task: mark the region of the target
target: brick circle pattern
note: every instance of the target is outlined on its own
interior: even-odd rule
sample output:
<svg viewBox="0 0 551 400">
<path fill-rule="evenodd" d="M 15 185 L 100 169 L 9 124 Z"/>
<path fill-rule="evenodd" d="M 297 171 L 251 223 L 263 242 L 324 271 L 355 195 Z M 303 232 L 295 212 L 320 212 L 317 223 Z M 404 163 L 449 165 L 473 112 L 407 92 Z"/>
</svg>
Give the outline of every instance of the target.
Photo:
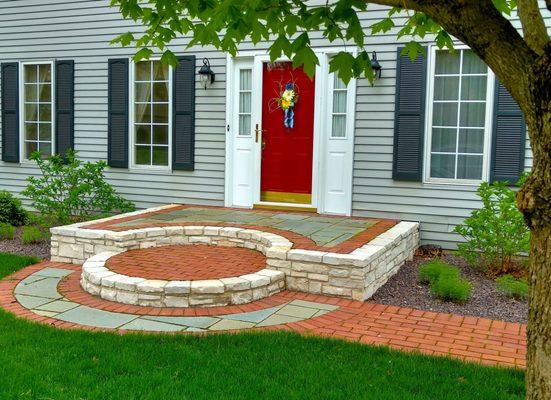
<svg viewBox="0 0 551 400">
<path fill-rule="evenodd" d="M 266 268 L 266 258 L 261 252 L 249 249 L 234 247 L 225 247 L 201 245 L 175 245 L 144 249 L 129 250 L 109 258 L 106 262 L 106 268 L 118 274 L 138 277 L 146 279 L 167 280 L 200 280 L 217 279 L 238 276 L 254 273 Z"/>
</svg>

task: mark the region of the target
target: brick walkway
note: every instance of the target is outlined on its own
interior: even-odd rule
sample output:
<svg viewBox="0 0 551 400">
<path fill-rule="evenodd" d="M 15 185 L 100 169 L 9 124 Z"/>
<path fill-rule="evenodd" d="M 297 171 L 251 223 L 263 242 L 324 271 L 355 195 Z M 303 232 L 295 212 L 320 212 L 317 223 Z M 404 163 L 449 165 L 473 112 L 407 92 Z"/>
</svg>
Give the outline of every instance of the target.
<svg viewBox="0 0 551 400">
<path fill-rule="evenodd" d="M 200 245 L 189 246 L 178 245 L 126 251 L 108 259 L 106 263 L 107 268 L 114 272 L 124 275 L 149 279 L 172 280 L 191 280 L 216 279 L 243 275 L 256 272 L 266 267 L 266 259 L 261 252 L 244 248 Z"/>
<path fill-rule="evenodd" d="M 218 207 L 175 205 L 173 207 L 132 216 L 127 216 L 86 226 L 86 229 L 95 229 L 121 231 L 151 227 L 210 225 L 221 227 L 237 227 L 247 229 L 254 229 L 279 235 L 284 237 L 293 243 L 293 248 L 324 251 L 347 254 L 360 247 L 397 224 L 397 220 L 354 217 L 345 217 L 324 215 L 302 212 L 281 212 L 262 210 L 247 210 Z"/>
<path fill-rule="evenodd" d="M 365 344 L 384 345 L 397 349 L 435 355 L 447 355 L 465 360 L 497 365 L 524 367 L 526 352 L 526 326 L 521 324 L 382 305 L 371 302 L 360 302 L 323 296 L 286 291 L 266 299 L 241 306 L 183 309 L 164 309 L 123 305 L 98 299 L 82 291 L 78 286 L 80 266 L 58 263 L 44 262 L 24 269 L 0 282 L 0 306 L 18 316 L 64 328 L 78 328 L 94 330 L 106 330 L 106 325 L 116 330 L 189 331 L 252 329 L 280 329 L 357 341 Z M 194 325 L 205 324 L 202 328 Z M 193 318 L 182 317 L 188 315 Z"/>
</svg>

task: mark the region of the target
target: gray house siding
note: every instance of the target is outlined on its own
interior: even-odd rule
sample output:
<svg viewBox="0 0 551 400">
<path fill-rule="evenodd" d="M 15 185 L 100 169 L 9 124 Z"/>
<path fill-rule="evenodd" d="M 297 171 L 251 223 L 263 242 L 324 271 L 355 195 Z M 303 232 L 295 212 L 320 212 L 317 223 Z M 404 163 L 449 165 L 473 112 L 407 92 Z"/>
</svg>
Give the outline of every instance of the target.
<svg viewBox="0 0 551 400">
<path fill-rule="evenodd" d="M 122 19 L 117 9 L 109 8 L 109 1 L 44 0 L 22 0 L 18 1 L 0 1 L 0 61 L 25 61 L 55 59 L 73 59 L 75 63 L 75 146 L 81 158 L 92 161 L 107 160 L 107 59 L 112 58 L 130 57 L 135 50 L 111 45 L 110 41 L 116 36 L 129 30 L 139 32 L 142 28 Z M 353 215 L 370 216 L 422 221 L 422 241 L 440 244 L 452 249 L 459 238 L 452 233 L 454 225 L 459 223 L 475 208 L 479 206 L 474 187 L 392 181 L 393 133 L 397 42 L 396 29 L 386 34 L 368 38 L 366 48 L 377 51 L 383 69 L 383 78 L 372 87 L 366 80 L 358 80 L 356 110 L 353 185 Z M 175 41 L 170 47 L 176 54 L 189 53 L 195 54 L 199 66 L 203 57 L 208 57 L 216 76 L 216 83 L 206 91 L 196 86 L 196 118 L 195 171 L 155 172 L 144 170 L 110 168 L 107 172 L 108 179 L 120 193 L 142 207 L 174 202 L 210 205 L 224 205 L 224 196 L 226 129 L 226 55 L 208 48 L 185 49 L 188 39 L 184 38 Z M 14 164 L 0 161 L 0 188 L 19 193 L 26 185 L 26 176 L 37 174 L 37 169 L 29 163 Z M 368 27 L 386 14 L 386 8 L 371 5 L 369 11 L 361 15 L 364 26 Z M 318 46 L 331 46 L 319 33 L 313 42 Z M 531 167 L 531 153 L 527 142 L 526 167 Z M 244 43 L 242 49 L 253 49 L 252 44 Z M 546 23 L 551 27 L 551 16 L 546 14 Z"/>
</svg>

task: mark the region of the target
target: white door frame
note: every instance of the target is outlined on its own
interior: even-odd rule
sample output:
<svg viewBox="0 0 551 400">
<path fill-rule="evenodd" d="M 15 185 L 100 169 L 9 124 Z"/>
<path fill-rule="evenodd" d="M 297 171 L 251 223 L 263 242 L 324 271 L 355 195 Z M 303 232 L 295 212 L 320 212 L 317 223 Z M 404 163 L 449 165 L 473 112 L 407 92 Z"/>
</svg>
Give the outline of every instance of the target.
<svg viewBox="0 0 551 400">
<path fill-rule="evenodd" d="M 323 166 L 327 144 L 325 143 L 328 135 L 327 101 L 329 70 L 328 62 L 330 55 L 341 51 L 350 51 L 350 49 L 329 48 L 315 50 L 319 60 L 319 64 L 316 68 L 314 115 L 312 183 L 312 204 L 308 205 L 282 203 L 260 202 L 261 148 L 262 139 L 260 135 L 258 142 L 253 143 L 254 165 L 252 169 L 253 177 L 253 191 L 251 200 L 248 204 L 234 201 L 234 175 L 236 135 L 235 113 L 238 106 L 234 100 L 236 91 L 235 76 L 236 64 L 248 60 L 253 72 L 253 93 L 257 93 L 256 101 L 252 100 L 252 134 L 251 139 L 255 141 L 254 130 L 257 123 L 262 127 L 262 104 L 261 100 L 262 78 L 262 67 L 264 62 L 270 61 L 269 55 L 264 51 L 250 51 L 240 52 L 235 58 L 229 55 L 227 57 L 227 66 L 226 117 L 226 135 L 225 206 L 229 207 L 233 206 L 251 208 L 256 204 L 293 206 L 298 207 L 316 208 L 320 212 L 326 212 L 324 204 L 325 170 L 328 166 Z M 350 215 L 351 211 L 352 178 L 352 160 L 350 157 L 350 182 L 345 182 L 343 186 L 348 188 L 350 203 L 343 215 Z M 350 123 L 353 128 L 354 122 L 354 107 L 350 107 L 349 111 Z M 351 131 L 350 149 L 351 155 L 353 148 L 353 131 Z M 354 96 L 352 103 L 355 107 L 355 81 L 351 92 Z M 283 58 L 277 61 L 290 61 Z"/>
</svg>

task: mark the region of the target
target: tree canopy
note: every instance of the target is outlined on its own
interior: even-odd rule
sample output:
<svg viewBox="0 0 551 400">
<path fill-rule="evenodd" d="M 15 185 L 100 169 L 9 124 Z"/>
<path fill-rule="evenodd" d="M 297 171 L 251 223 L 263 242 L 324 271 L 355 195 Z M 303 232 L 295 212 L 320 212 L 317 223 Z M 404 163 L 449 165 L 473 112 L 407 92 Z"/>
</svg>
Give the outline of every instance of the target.
<svg viewBox="0 0 551 400">
<path fill-rule="evenodd" d="M 330 66 L 332 72 L 336 71 L 346 83 L 353 77 L 365 77 L 372 81 L 373 77 L 370 60 L 370 51 L 365 42 L 366 34 L 357 13 L 367 9 L 370 2 L 363 0 L 342 0 L 314 5 L 302 0 L 244 0 L 240 1 L 222 0 L 152 0 L 145 2 L 134 0 L 113 0 L 112 4 L 120 7 L 123 16 L 146 26 L 145 32 L 139 34 L 128 32 L 115 39 L 115 43 L 138 46 L 135 60 L 149 58 L 156 50 L 162 52 L 164 61 L 174 65 L 176 61 L 175 54 L 166 46 L 176 37 L 184 35 L 192 37 L 188 45 L 211 46 L 235 56 L 240 43 L 249 40 L 254 44 L 264 41 L 270 42 L 269 53 L 272 61 L 283 56 L 292 60 L 295 67 L 302 66 L 309 75 L 313 75 L 319 60 L 312 48 L 312 38 L 318 31 L 331 42 L 338 42 L 360 50 L 354 56 L 348 51 L 340 51 L 332 60 Z M 436 44 L 441 48 L 453 48 L 453 41 L 449 33 L 436 21 L 425 12 L 413 10 L 404 15 L 401 11 L 411 2 L 404 0 L 387 0 L 372 2 L 391 6 L 386 17 L 368 27 L 371 34 L 385 33 L 399 25 L 397 36 L 411 39 L 405 45 L 404 51 L 414 58 L 424 50 L 416 40 L 433 34 Z M 516 5 L 516 0 L 493 0 L 493 5 L 501 13 L 509 16 Z M 405 15 L 406 20 L 397 24 L 396 19 L 403 19 Z"/>
</svg>

